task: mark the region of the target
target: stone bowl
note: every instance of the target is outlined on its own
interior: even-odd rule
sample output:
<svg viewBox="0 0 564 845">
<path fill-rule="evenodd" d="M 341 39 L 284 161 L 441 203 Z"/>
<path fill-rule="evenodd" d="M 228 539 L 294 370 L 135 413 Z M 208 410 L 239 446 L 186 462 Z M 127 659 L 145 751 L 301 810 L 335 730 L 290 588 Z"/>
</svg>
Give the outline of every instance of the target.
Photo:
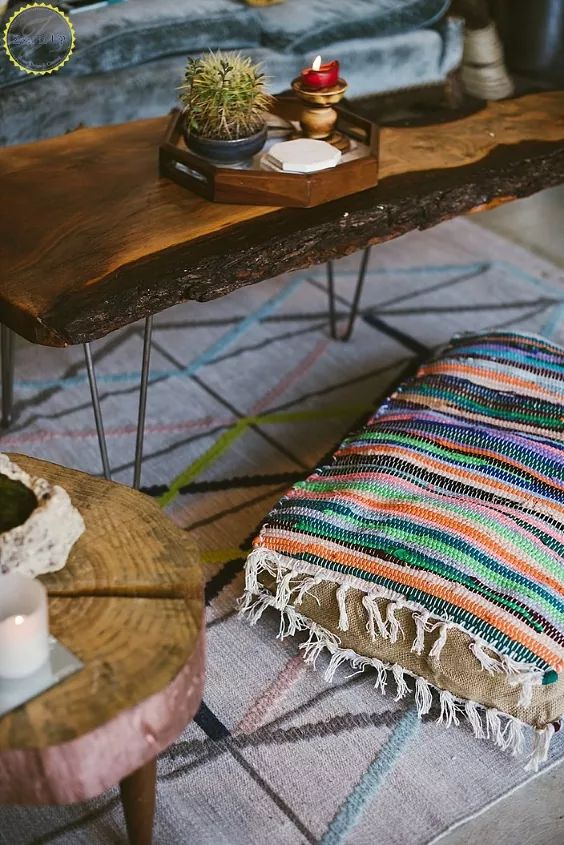
<svg viewBox="0 0 564 845">
<path fill-rule="evenodd" d="M 0 575 L 16 571 L 31 577 L 60 569 L 65 565 L 72 546 L 85 530 L 84 521 L 65 490 L 59 486 L 51 485 L 47 480 L 31 476 L 4 454 L 0 453 Z"/>
</svg>

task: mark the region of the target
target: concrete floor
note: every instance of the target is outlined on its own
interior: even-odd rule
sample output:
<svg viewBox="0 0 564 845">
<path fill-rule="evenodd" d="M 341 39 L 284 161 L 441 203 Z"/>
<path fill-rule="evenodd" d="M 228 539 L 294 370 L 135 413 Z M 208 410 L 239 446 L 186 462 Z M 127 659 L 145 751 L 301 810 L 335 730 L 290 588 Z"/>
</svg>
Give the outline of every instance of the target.
<svg viewBox="0 0 564 845">
<path fill-rule="evenodd" d="M 505 798 L 480 815 L 440 838 L 440 845 L 540 845 L 564 845 L 564 764 L 562 763 Z M 476 224 L 496 232 L 526 247 L 564 269 L 564 185 L 470 218 Z"/>
<path fill-rule="evenodd" d="M 564 185 L 538 193 L 525 199 L 509 203 L 487 212 L 471 216 L 470 219 L 478 225 L 488 228 L 524 246 L 555 264 L 564 268 Z"/>
</svg>

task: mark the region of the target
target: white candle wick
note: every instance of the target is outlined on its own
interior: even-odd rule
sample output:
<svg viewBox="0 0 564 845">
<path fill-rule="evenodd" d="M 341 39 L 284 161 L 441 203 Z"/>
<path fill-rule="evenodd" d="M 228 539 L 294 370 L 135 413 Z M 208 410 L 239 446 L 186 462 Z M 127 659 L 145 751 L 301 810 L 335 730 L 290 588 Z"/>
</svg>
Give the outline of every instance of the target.
<svg viewBox="0 0 564 845">
<path fill-rule="evenodd" d="M 312 70 L 316 71 L 320 71 L 319 70 L 321 66 L 321 57 L 319 54 L 314 60 L 312 64 Z"/>
</svg>

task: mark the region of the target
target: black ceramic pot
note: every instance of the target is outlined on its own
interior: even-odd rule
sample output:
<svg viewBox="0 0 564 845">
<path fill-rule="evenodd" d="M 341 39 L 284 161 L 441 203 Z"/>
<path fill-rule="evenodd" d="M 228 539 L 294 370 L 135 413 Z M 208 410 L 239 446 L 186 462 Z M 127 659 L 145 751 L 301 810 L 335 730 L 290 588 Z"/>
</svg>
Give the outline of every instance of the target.
<svg viewBox="0 0 564 845">
<path fill-rule="evenodd" d="M 219 164 L 230 165 L 244 162 L 261 150 L 265 143 L 267 135 L 267 128 L 265 124 L 258 132 L 249 137 L 235 140 L 225 140 L 209 139 L 184 130 L 184 138 L 187 146 L 193 153 Z"/>
</svg>

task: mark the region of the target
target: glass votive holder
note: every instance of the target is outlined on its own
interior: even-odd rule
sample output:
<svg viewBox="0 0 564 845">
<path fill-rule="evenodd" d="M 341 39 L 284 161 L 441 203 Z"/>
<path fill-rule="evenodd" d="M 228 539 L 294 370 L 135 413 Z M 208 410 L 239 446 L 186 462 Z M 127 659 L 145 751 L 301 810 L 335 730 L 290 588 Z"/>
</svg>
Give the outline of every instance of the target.
<svg viewBox="0 0 564 845">
<path fill-rule="evenodd" d="M 0 679 L 16 679 L 26 677 L 36 672 L 48 659 L 49 653 L 47 593 L 45 587 L 38 581 L 19 573 L 0 574 Z"/>
</svg>

